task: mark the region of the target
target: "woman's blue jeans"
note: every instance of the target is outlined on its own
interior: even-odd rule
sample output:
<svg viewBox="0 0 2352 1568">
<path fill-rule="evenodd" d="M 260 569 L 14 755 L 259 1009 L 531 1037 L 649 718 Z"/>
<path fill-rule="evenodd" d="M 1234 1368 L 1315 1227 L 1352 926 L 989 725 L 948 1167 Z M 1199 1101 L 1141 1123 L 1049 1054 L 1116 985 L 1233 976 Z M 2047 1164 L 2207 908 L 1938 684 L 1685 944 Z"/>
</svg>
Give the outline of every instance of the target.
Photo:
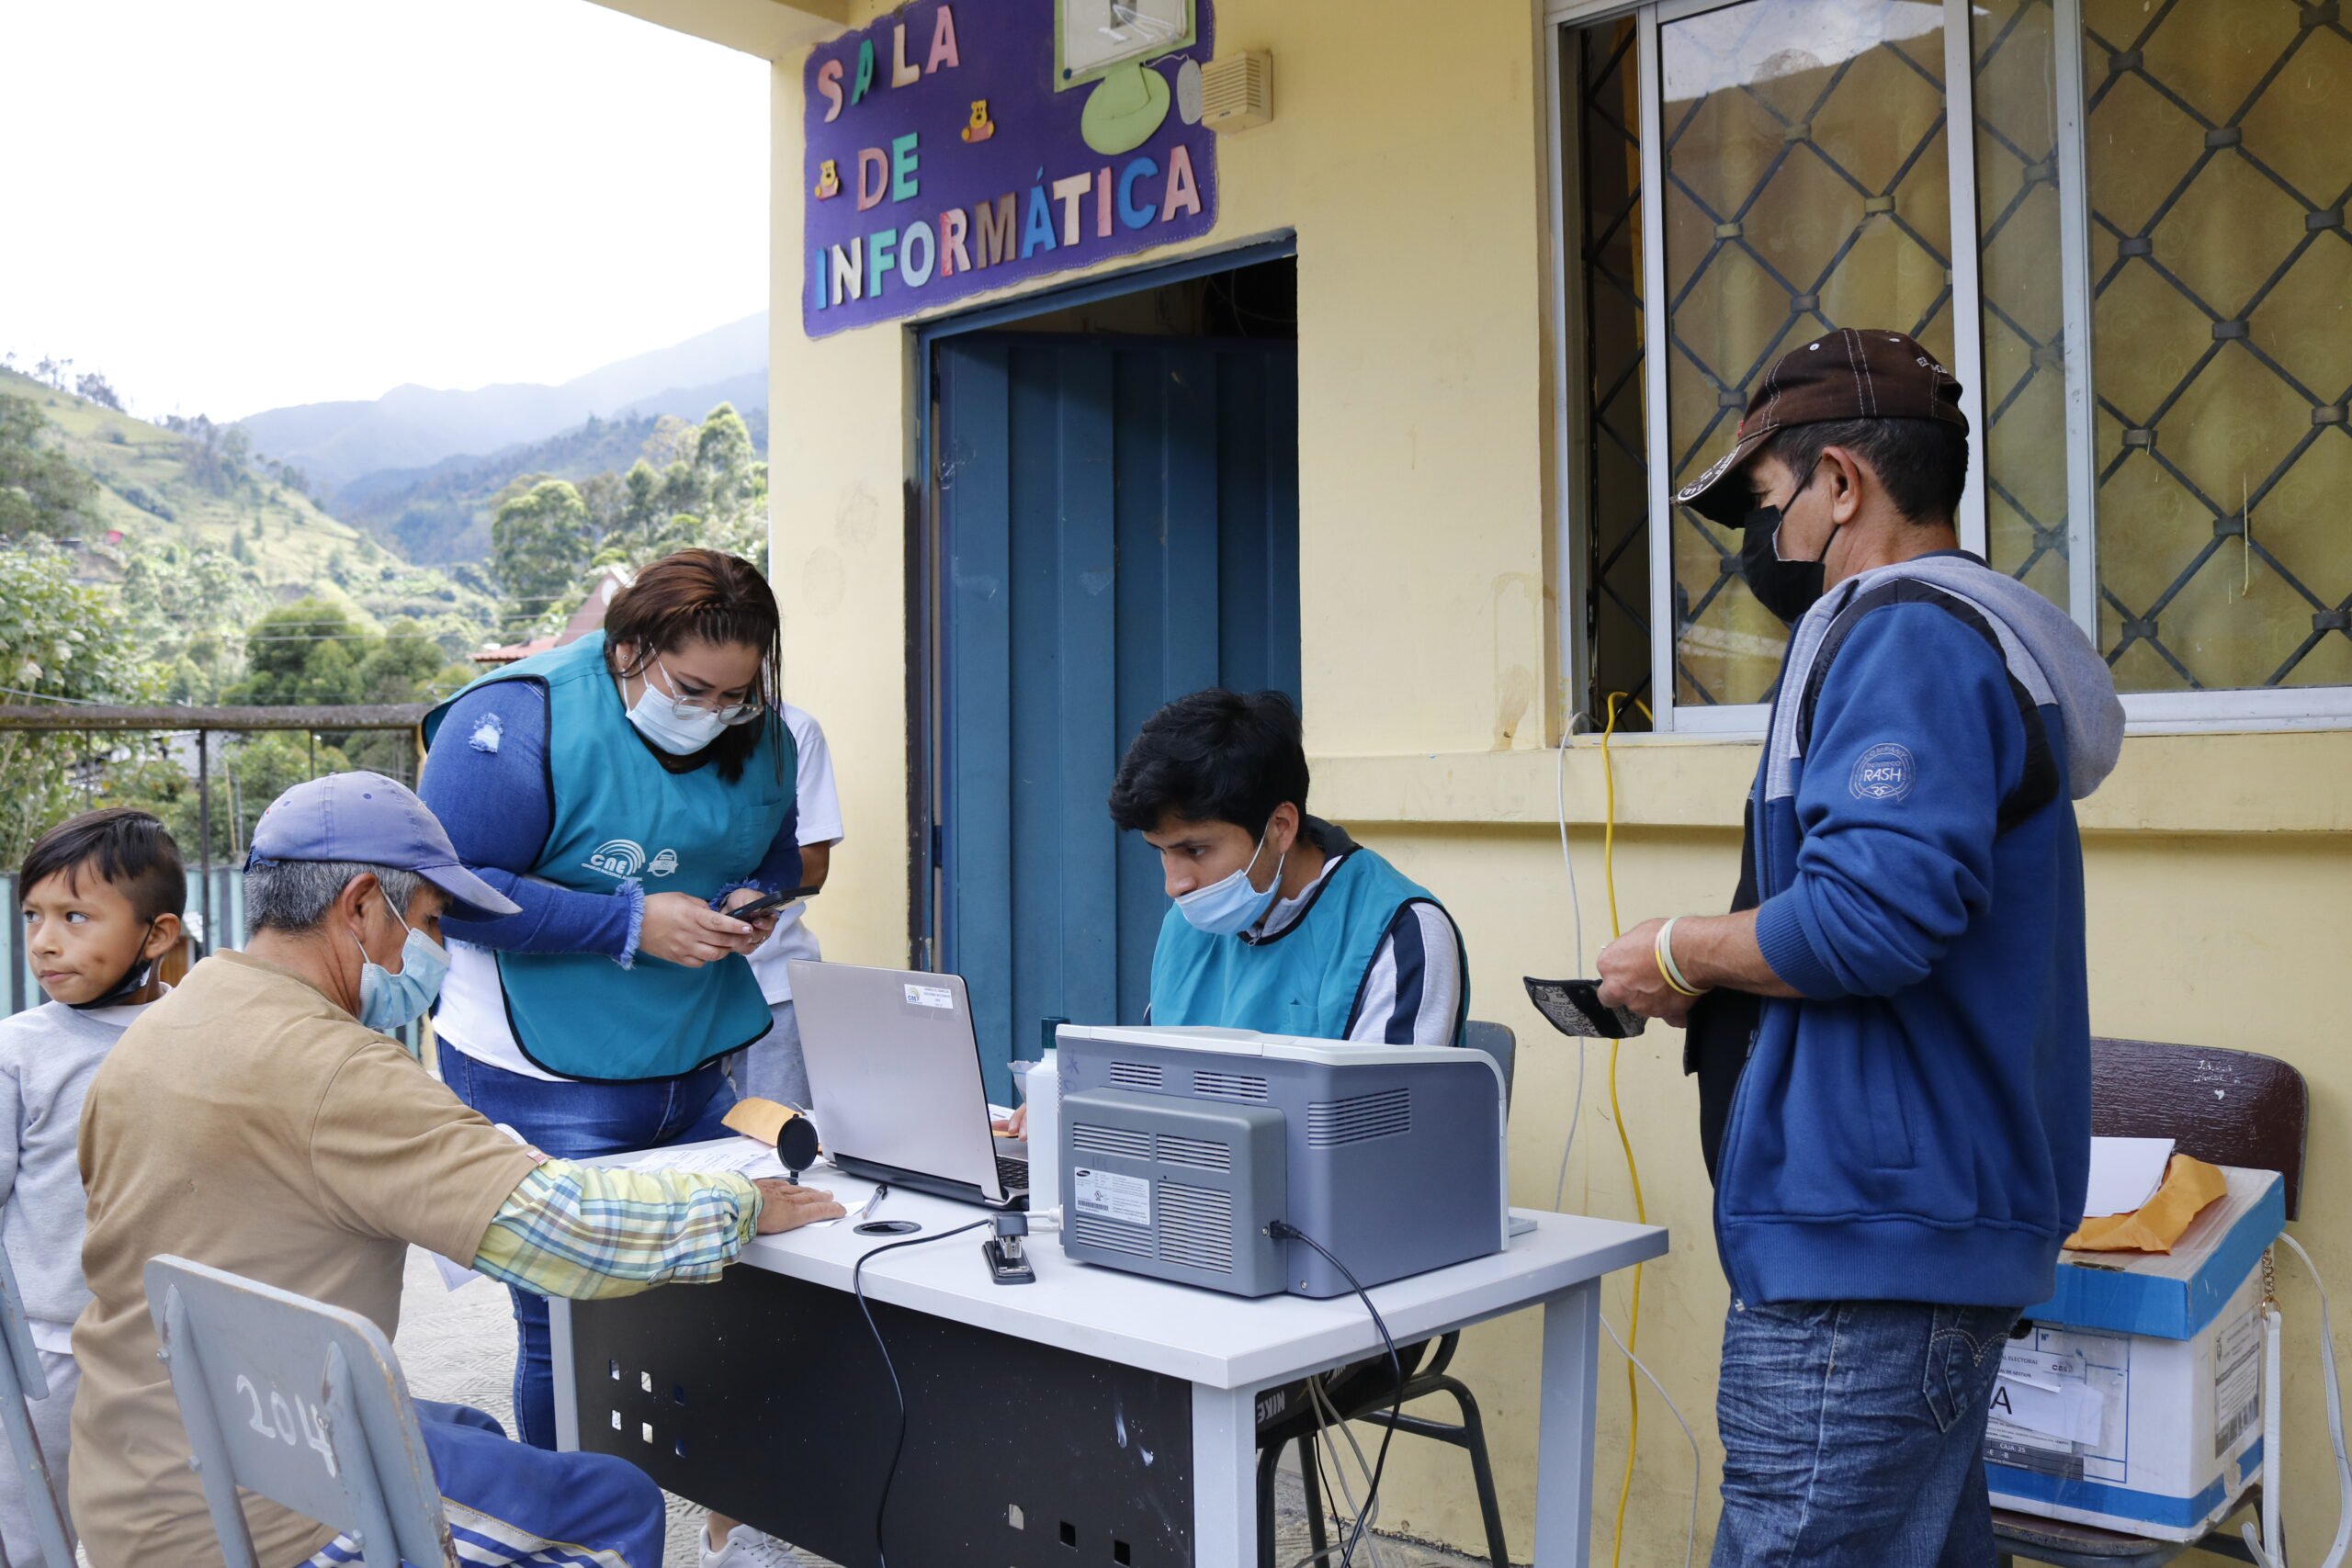
<svg viewBox="0 0 2352 1568">
<path fill-rule="evenodd" d="M 620 1084 L 540 1080 L 470 1059 L 445 1040 L 437 1046 L 440 1070 L 447 1085 L 459 1099 L 493 1122 L 511 1126 L 542 1152 L 555 1158 L 584 1160 L 616 1153 L 725 1136 L 722 1119 L 737 1100 L 719 1061 L 681 1077 Z M 556 1448 L 553 1380 L 547 1302 L 535 1292 L 511 1290 L 519 1346 L 512 1398 L 519 1439 L 537 1449 Z"/>
</svg>

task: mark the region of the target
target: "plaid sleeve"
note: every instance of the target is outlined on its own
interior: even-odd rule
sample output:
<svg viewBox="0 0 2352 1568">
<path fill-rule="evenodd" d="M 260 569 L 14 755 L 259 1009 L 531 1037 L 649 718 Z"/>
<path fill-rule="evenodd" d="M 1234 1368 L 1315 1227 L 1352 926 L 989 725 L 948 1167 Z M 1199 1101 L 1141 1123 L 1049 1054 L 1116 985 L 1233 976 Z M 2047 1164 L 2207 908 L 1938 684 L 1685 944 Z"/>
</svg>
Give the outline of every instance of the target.
<svg viewBox="0 0 2352 1568">
<path fill-rule="evenodd" d="M 480 1245 L 474 1268 L 496 1280 L 552 1297 L 586 1300 L 630 1294 L 667 1282 L 709 1282 L 734 1258 L 752 1235 L 763 1200 L 749 1179 L 730 1173 L 623 1170 L 549 1159 L 527 1174 L 493 1217 Z"/>
</svg>

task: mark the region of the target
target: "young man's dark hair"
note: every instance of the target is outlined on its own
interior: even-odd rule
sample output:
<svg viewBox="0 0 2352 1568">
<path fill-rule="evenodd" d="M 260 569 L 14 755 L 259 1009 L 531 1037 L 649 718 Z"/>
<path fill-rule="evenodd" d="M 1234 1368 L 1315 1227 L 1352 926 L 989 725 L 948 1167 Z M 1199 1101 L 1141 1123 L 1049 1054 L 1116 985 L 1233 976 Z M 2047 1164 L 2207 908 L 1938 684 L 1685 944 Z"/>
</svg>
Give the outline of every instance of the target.
<svg viewBox="0 0 2352 1568">
<path fill-rule="evenodd" d="M 1458 931 L 1436 897 L 1339 827 L 1306 814 L 1309 775 L 1297 709 L 1285 694 L 1209 689 L 1174 699 L 1145 721 L 1116 773 L 1108 805 L 1117 828 L 1137 834 L 1160 858 L 1170 908 L 1155 946 L 1149 1014 L 1156 1024 L 1248 1029 L 1314 1038 L 1423 1045 L 1459 1043 L 1467 1008 L 1466 964 Z"/>
<path fill-rule="evenodd" d="M 1894 507 L 1908 521 L 1922 525 L 1950 525 L 1956 519 L 1966 479 L 1969 436 L 1964 427 L 1936 419 L 1877 418 L 1825 422 L 1782 426 L 1760 450 L 1780 458 L 1793 475 L 1807 476 L 1830 446 L 1841 447 L 1862 459 L 1873 470 Z"/>
<path fill-rule="evenodd" d="M 45 833 L 29 850 L 19 872 L 19 889 L 28 890 L 50 877 L 62 874 L 70 886 L 76 886 L 85 868 L 122 891 L 142 920 L 184 913 L 187 897 L 186 875 L 180 851 L 162 821 L 147 812 L 128 807 L 110 807 L 78 816 Z"/>
<path fill-rule="evenodd" d="M 1286 802 L 1305 812 L 1310 780 L 1298 713 L 1284 694 L 1270 691 L 1246 695 L 1214 687 L 1173 700 L 1146 721 L 1120 764 L 1108 799 L 1113 820 L 1122 830 L 1155 831 L 1168 815 L 1190 822 L 1227 821 L 1261 835 L 1276 807 Z"/>
</svg>

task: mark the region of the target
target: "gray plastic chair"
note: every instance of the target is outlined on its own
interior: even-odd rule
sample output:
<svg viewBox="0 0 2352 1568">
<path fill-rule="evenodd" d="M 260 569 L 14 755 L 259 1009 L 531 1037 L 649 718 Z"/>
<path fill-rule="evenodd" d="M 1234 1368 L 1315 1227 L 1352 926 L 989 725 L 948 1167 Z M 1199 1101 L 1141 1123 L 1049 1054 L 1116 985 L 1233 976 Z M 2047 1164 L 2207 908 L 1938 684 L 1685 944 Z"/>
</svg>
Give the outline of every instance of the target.
<svg viewBox="0 0 2352 1568">
<path fill-rule="evenodd" d="M 152 1314 L 217 1535 L 229 1568 L 259 1568 L 236 1490 L 241 1486 L 353 1537 L 367 1568 L 396 1568 L 402 1562 L 458 1568 L 458 1562 L 424 1440 L 390 1344 L 368 1318 L 180 1258 L 163 1256 L 150 1261 L 143 1273 Z"/>
<path fill-rule="evenodd" d="M 14 1274 L 4 1252 L 0 1252 L 0 1427 L 5 1427 L 8 1452 L 25 1494 L 43 1562 L 51 1568 L 74 1568 L 74 1531 L 67 1509 L 32 1427 L 28 1400 L 48 1398 L 51 1392 L 35 1347 Z M 4 1548 L 0 1547 L 0 1568 L 13 1568 Z"/>
<path fill-rule="evenodd" d="M 1464 1025 L 1464 1047 L 1483 1051 L 1496 1061 L 1500 1070 L 1507 1105 L 1510 1101 L 1514 1081 L 1516 1047 L 1515 1033 L 1508 1025 L 1498 1022 L 1470 1021 Z"/>
</svg>

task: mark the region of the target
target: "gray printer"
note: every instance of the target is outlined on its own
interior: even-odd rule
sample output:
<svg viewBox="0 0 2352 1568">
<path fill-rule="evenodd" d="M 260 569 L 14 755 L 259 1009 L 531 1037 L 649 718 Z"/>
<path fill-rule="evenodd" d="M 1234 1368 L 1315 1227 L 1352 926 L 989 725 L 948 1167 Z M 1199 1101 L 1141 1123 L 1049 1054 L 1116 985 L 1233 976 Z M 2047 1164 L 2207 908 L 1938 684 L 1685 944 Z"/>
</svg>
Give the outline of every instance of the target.
<svg viewBox="0 0 2352 1568">
<path fill-rule="evenodd" d="M 1058 1028 L 1058 1197 L 1064 1253 L 1088 1262 L 1253 1297 L 1287 1291 L 1317 1299 L 1347 1293 L 1348 1281 L 1309 1246 L 1269 1235 L 1272 1223 L 1283 1220 L 1328 1247 L 1366 1287 L 1494 1253 L 1506 1247 L 1510 1229 L 1504 1143 L 1505 1089 L 1498 1065 L 1477 1050 L 1363 1044 L 1216 1029 L 1062 1025 Z"/>
</svg>

